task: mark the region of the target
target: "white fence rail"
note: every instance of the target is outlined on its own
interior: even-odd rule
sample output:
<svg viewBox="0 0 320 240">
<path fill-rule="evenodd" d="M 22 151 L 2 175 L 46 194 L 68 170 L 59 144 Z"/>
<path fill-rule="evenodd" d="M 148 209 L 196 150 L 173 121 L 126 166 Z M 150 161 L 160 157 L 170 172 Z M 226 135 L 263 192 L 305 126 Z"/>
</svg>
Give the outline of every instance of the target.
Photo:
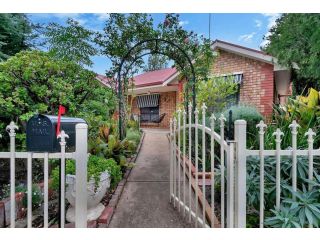
<svg viewBox="0 0 320 240">
<path fill-rule="evenodd" d="M 297 186 L 298 182 L 297 177 L 297 156 L 303 156 L 308 157 L 308 180 L 310 181 L 308 184 L 308 191 L 312 190 L 312 181 L 314 177 L 314 164 L 313 160 L 314 156 L 320 156 L 320 149 L 313 149 L 314 136 L 316 135 L 310 127 L 305 134 L 307 138 L 308 144 L 308 150 L 301 149 L 297 149 L 297 129 L 300 127 L 295 120 L 288 126 L 291 130 L 291 149 L 281 149 L 281 145 L 282 137 L 284 134 L 279 128 L 272 134 L 275 138 L 276 146 L 276 150 L 264 150 L 264 137 L 267 126 L 262 120 L 257 126 L 259 130 L 259 140 L 260 150 L 252 150 L 246 149 L 246 146 L 241 146 L 240 152 L 241 150 L 246 154 L 242 157 L 245 162 L 246 157 L 255 156 L 259 156 L 260 162 L 260 200 L 259 219 L 260 217 L 259 225 L 260 229 L 264 227 L 264 211 L 265 213 L 264 203 L 265 187 L 264 189 L 265 182 L 265 178 L 264 173 L 265 169 L 265 162 L 264 164 L 265 157 L 276 157 L 276 176 L 275 180 L 276 184 L 276 199 L 275 206 L 278 211 L 280 209 L 281 199 L 281 157 L 283 156 L 292 157 L 292 172 L 291 170 L 292 178 L 292 188 L 293 192 L 297 192 Z M 241 137 L 237 140 L 240 142 L 242 141 L 243 137 Z M 245 124 L 241 127 L 245 130 Z M 295 195 L 292 195 L 292 198 L 295 199 Z"/>
<path fill-rule="evenodd" d="M 10 159 L 10 227 L 14 229 L 16 221 L 16 209 L 15 186 L 16 186 L 15 171 L 16 160 L 27 159 L 27 227 L 32 228 L 32 159 L 43 159 L 44 161 L 44 208 L 44 227 L 47 228 L 49 220 L 48 204 L 49 200 L 48 198 L 49 180 L 49 159 L 61 159 L 61 195 L 61 209 L 60 213 L 61 227 L 64 228 L 65 218 L 65 166 L 65 159 L 72 159 L 76 161 L 76 197 L 75 214 L 76 218 L 75 227 L 87 227 L 87 156 L 88 158 L 87 149 L 87 142 L 88 128 L 86 124 L 76 124 L 76 145 L 75 152 L 69 153 L 65 152 L 67 134 L 63 130 L 57 138 L 60 138 L 61 152 L 51 153 L 46 152 L 42 153 L 34 152 L 16 152 L 15 145 L 16 130 L 19 128 L 12 122 L 6 127 L 10 137 L 10 152 L 0 152 L 0 159 Z"/>
<path fill-rule="evenodd" d="M 308 149 L 297 149 L 297 130 L 299 126 L 294 120 L 290 126 L 292 138 L 291 149 L 281 149 L 281 144 L 283 133 L 279 128 L 273 133 L 276 144 L 276 150 L 264 150 L 264 137 L 267 126 L 262 120 L 257 126 L 259 135 L 259 149 L 247 149 L 247 123 L 243 120 L 236 120 L 234 124 L 234 141 L 224 141 L 225 122 L 226 120 L 222 114 L 219 119 L 220 134 L 214 131 L 216 120 L 214 114 L 210 118 L 210 128 L 206 126 L 206 106 L 202 105 L 202 123 L 199 125 L 199 109 L 194 110 L 194 124 L 192 118 L 191 106 L 189 103 L 188 112 L 188 119 L 186 112 L 183 112 L 181 120 L 181 109 L 177 112 L 177 117 L 170 120 L 170 200 L 179 212 L 183 207 L 183 215 L 188 214 L 189 222 L 194 222 L 196 227 L 200 225 L 204 227 L 246 227 L 247 207 L 247 157 L 258 157 L 260 178 L 259 189 L 260 202 L 259 211 L 259 227 L 264 227 L 265 215 L 265 157 L 275 157 L 276 161 L 275 172 L 276 197 L 275 206 L 279 210 L 281 202 L 281 156 L 288 156 L 292 158 L 292 190 L 297 192 L 297 156 L 304 156 L 308 158 L 308 180 L 312 181 L 314 177 L 314 156 L 320 156 L 320 149 L 314 149 L 313 145 L 315 133 L 310 128 L 305 134 L 308 140 Z M 220 179 L 220 201 L 218 204 L 215 194 L 215 182 Z M 218 163 L 214 161 L 218 153 L 220 160 L 220 175 L 217 180 L 215 169 Z M 206 184 L 210 186 L 211 198 L 210 204 L 207 203 L 206 194 Z M 210 173 L 205 171 L 209 158 L 206 150 L 210 150 Z M 199 159 L 199 151 L 198 147 L 199 131 L 201 135 L 201 159 Z M 220 206 L 219 213 L 220 219 L 217 219 L 215 209 Z M 210 176 L 210 184 L 206 183 L 206 175 Z M 215 147 L 216 143 L 220 145 L 220 152 Z M 309 191 L 314 187 L 309 183 L 308 187 Z M 206 135 L 210 136 L 210 141 L 206 141 Z M 203 210 L 199 213 L 199 202 Z M 201 173 L 197 167 L 203 168 Z M 203 177 L 200 183 L 199 176 Z M 186 143 L 188 139 L 188 150 Z"/>
</svg>

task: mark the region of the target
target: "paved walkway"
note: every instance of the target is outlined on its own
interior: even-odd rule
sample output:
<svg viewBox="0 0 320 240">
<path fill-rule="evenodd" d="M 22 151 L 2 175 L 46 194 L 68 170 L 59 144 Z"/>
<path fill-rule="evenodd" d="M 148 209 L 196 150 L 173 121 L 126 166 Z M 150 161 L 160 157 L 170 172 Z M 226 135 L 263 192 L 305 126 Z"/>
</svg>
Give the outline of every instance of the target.
<svg viewBox="0 0 320 240">
<path fill-rule="evenodd" d="M 125 186 L 120 200 L 110 223 L 109 227 L 153 227 L 157 228 L 164 227 L 191 227 L 172 206 L 169 202 L 169 143 L 166 134 L 168 132 L 161 130 L 145 130 L 146 134 L 138 158 Z"/>
</svg>

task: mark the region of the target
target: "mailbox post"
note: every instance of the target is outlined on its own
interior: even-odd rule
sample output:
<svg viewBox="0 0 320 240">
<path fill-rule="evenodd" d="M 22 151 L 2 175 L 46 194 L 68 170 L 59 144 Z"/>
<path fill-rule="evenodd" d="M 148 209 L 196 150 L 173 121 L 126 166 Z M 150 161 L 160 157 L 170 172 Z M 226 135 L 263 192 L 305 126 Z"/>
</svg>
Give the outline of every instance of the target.
<svg viewBox="0 0 320 240">
<path fill-rule="evenodd" d="M 26 141 L 27 145 L 27 152 L 60 152 L 61 147 L 57 138 L 56 133 L 57 121 L 58 123 L 58 117 L 56 116 L 37 114 L 29 119 L 27 125 L 27 129 L 26 133 L 27 137 Z M 69 136 L 68 143 L 66 147 L 66 152 L 72 152 L 75 150 L 76 136 L 76 125 L 80 123 L 86 124 L 85 120 L 79 118 L 61 117 L 61 130 L 64 130 L 67 135 Z"/>
<path fill-rule="evenodd" d="M 65 152 L 76 152 L 76 175 L 77 179 L 76 188 L 76 221 L 76 227 L 86 227 L 86 212 L 82 211 L 86 208 L 86 193 L 84 191 L 82 186 L 86 186 L 87 160 L 87 141 L 83 141 L 83 139 L 87 139 L 87 125 L 85 121 L 79 118 L 61 117 L 61 121 L 60 125 L 62 130 L 68 135 L 67 145 L 65 147 Z M 38 114 L 28 119 L 26 134 L 27 152 L 61 152 L 61 146 L 56 135 L 56 129 L 58 121 L 58 117 L 56 116 Z M 64 168 L 64 174 L 65 172 L 65 163 L 63 160 L 63 166 L 60 158 L 59 171 L 59 228 L 65 224 L 61 222 L 61 217 L 60 217 L 62 208 L 61 199 L 61 169 Z"/>
</svg>

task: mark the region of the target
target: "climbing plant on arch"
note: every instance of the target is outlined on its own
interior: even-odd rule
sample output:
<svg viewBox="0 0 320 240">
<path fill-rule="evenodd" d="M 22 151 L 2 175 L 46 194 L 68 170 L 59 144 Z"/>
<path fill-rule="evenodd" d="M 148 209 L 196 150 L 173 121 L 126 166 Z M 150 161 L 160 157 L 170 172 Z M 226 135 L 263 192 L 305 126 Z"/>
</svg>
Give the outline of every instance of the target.
<svg viewBox="0 0 320 240">
<path fill-rule="evenodd" d="M 186 51 L 182 47 L 175 43 L 169 40 L 158 38 L 152 38 L 150 39 L 142 40 L 129 49 L 122 59 L 119 65 L 117 76 L 117 87 L 119 103 L 119 129 L 120 139 L 124 138 L 124 132 L 125 110 L 124 112 L 125 99 L 124 94 L 128 85 L 129 79 L 128 74 L 132 65 L 137 61 L 148 55 L 153 54 L 157 54 L 166 56 L 172 60 L 177 64 L 184 75 L 186 80 L 189 82 L 187 90 L 187 94 L 185 94 L 185 104 L 189 98 L 189 92 L 191 92 L 191 100 L 194 112 L 196 104 L 196 93 L 195 88 L 196 76 L 195 71 L 192 60 Z M 123 67 L 126 61 L 128 63 L 125 68 Z"/>
<path fill-rule="evenodd" d="M 110 86 L 117 93 L 119 89 L 118 78 L 122 79 L 121 85 L 122 89 L 122 108 L 126 102 L 123 95 L 127 93 L 127 87 L 130 83 L 129 79 L 146 66 L 147 54 L 160 57 L 165 56 L 175 62 L 175 66 L 182 75 L 189 78 L 185 86 L 186 92 L 184 96 L 188 101 L 192 99 L 192 72 L 187 59 L 184 55 L 175 45 L 179 46 L 188 56 L 194 67 L 195 76 L 197 81 L 207 79 L 208 73 L 210 69 L 210 65 L 213 61 L 213 53 L 210 47 L 211 43 L 209 39 L 192 31 L 184 29 L 179 14 L 164 14 L 164 20 L 156 24 L 151 14 L 136 13 L 128 14 L 111 13 L 106 21 L 104 30 L 97 35 L 96 42 L 101 49 L 101 54 L 107 57 L 111 63 L 111 65 L 106 72 L 106 76 L 110 79 Z M 173 45 L 163 41 L 156 41 L 153 39 L 159 39 L 166 40 L 173 43 Z M 119 74 L 119 66 L 124 58 L 124 61 Z M 139 42 L 140 45 L 136 46 Z"/>
</svg>

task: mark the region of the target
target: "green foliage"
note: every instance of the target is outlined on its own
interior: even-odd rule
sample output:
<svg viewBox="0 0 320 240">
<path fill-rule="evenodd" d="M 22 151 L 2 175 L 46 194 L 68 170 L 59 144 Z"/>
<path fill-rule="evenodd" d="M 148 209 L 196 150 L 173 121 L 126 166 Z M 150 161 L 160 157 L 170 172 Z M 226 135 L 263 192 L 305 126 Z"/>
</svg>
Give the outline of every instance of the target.
<svg viewBox="0 0 320 240">
<path fill-rule="evenodd" d="M 221 112 L 227 105 L 227 100 L 230 96 L 235 94 L 238 90 L 237 85 L 232 79 L 221 77 L 214 77 L 207 80 L 198 81 L 196 86 L 197 92 L 197 103 L 199 107 L 204 103 L 205 103 L 209 110 L 209 112 Z"/>
<path fill-rule="evenodd" d="M 112 66 L 106 73 L 107 76 L 112 77 L 117 73 L 119 63 L 129 49 L 139 42 L 147 39 L 160 38 L 171 41 L 181 47 L 189 56 L 191 60 L 195 60 L 194 65 L 197 79 L 207 79 L 213 59 L 213 54 L 210 48 L 211 42 L 202 36 L 199 36 L 192 31 L 187 31 L 179 24 L 181 20 L 179 14 L 166 14 L 164 21 L 156 25 L 153 20 L 150 14 L 132 13 L 134 14 L 111 14 L 105 25 L 104 33 L 98 35 L 96 41 L 102 49 L 102 54 L 107 56 L 111 60 Z M 171 60 L 175 60 L 175 66 L 186 76 L 190 76 L 190 67 L 184 54 L 172 46 L 161 43 L 157 45 L 159 51 L 165 55 Z M 139 59 L 132 65 L 129 64 L 132 62 L 126 62 L 122 69 L 129 72 L 129 76 L 137 73 L 140 68 L 149 68 L 143 59 Z M 133 59 L 142 53 L 142 47 L 150 47 L 152 50 L 155 46 L 154 43 L 149 43 L 131 52 L 130 59 Z M 151 57 L 151 61 L 158 57 Z M 160 62 L 166 62 L 163 58 Z M 180 69 L 181 65 L 184 69 Z M 114 87 L 116 86 L 114 82 Z"/>
<path fill-rule="evenodd" d="M 114 188 L 121 179 L 122 175 L 120 167 L 112 158 L 108 159 L 103 158 L 98 156 L 90 155 L 87 166 L 88 172 L 88 182 L 90 179 L 94 179 L 96 184 L 98 184 L 100 180 L 100 177 L 101 173 L 107 170 L 109 173 L 111 177 L 111 188 Z M 58 189 L 59 183 L 59 169 L 57 166 L 52 172 L 52 180 L 51 187 L 54 189 Z M 75 161 L 73 160 L 67 160 L 66 163 L 66 174 L 76 175 L 75 174 Z"/>
<path fill-rule="evenodd" d="M 130 141 L 134 141 L 135 143 L 139 143 L 141 136 L 140 132 L 137 130 L 130 128 L 129 130 L 128 128 L 126 135 L 126 139 Z"/>
<path fill-rule="evenodd" d="M 319 205 L 318 205 L 320 198 L 318 187 L 314 187 L 311 191 L 306 190 L 305 185 L 309 184 L 308 175 L 308 158 L 304 157 L 298 156 L 297 161 L 297 193 L 294 193 L 291 186 L 292 182 L 292 158 L 283 156 L 281 159 L 280 172 L 281 178 L 280 180 L 282 203 L 283 208 L 280 212 L 272 210 L 276 201 L 276 162 L 275 157 L 265 157 L 264 175 L 265 195 L 264 203 L 265 205 L 265 214 L 267 218 L 273 220 L 267 221 L 269 225 L 275 227 L 278 223 L 285 216 L 299 217 L 299 225 L 306 227 L 308 223 L 311 223 L 311 216 L 314 226 L 316 226 L 320 223 L 319 216 Z M 248 202 L 247 210 L 251 218 L 254 219 L 259 210 L 260 196 L 259 194 L 260 190 L 260 162 L 259 157 L 247 157 L 247 204 Z M 319 164 L 314 164 L 314 170 L 315 180 L 311 182 L 311 186 L 320 186 L 320 177 L 316 174 L 319 170 Z M 295 202 L 292 200 L 294 195 L 296 198 Z M 311 215 L 309 213 L 310 210 Z"/>
<path fill-rule="evenodd" d="M 112 158 L 120 165 L 123 170 L 131 166 L 127 162 L 126 157 L 130 157 L 135 152 L 141 136 L 139 130 L 135 128 L 137 126 L 136 123 L 132 123 L 135 121 L 129 121 L 131 128 L 127 128 L 127 136 L 124 140 L 120 141 L 118 131 L 118 126 L 114 120 L 110 120 L 104 122 L 99 128 L 99 134 L 97 137 L 89 139 L 89 151 L 90 153 L 107 159 Z"/>
<path fill-rule="evenodd" d="M 226 124 L 228 125 L 229 123 L 229 118 L 228 118 L 230 109 L 232 112 L 232 123 L 237 120 L 241 119 L 246 121 L 247 123 L 247 146 L 248 148 L 252 148 L 257 147 L 258 142 L 258 138 L 256 125 L 261 121 L 259 120 L 263 120 L 263 117 L 254 106 L 244 105 L 240 104 L 242 105 L 236 105 L 229 108 L 223 112 L 223 113 L 227 120 Z"/>
<path fill-rule="evenodd" d="M 35 207 L 39 207 L 43 200 L 43 196 L 41 190 L 38 185 L 33 184 L 32 187 L 32 206 Z M 22 200 L 23 207 L 27 208 L 27 197 L 28 191 L 26 186 L 22 185 L 19 185 L 15 187 L 15 192 L 18 193 L 24 193 Z M 0 200 L 4 199 L 10 196 L 10 184 L 3 186 L 3 189 L 1 189 Z"/>
<path fill-rule="evenodd" d="M 320 205 L 319 201 L 320 197 L 320 194 L 318 189 L 314 189 L 310 191 L 307 190 L 303 184 L 303 191 L 302 191 L 298 189 L 295 193 L 290 187 L 290 190 L 293 195 L 296 199 L 286 199 L 282 202 L 289 204 L 291 209 L 298 214 L 299 218 L 300 225 L 306 228 L 309 224 L 315 226 L 315 227 L 319 227 L 320 221 Z"/>
<path fill-rule="evenodd" d="M 39 206 L 42 202 L 43 201 L 43 197 L 42 193 L 40 189 L 37 185 L 32 185 L 32 206 L 35 208 L 39 207 Z M 16 192 L 21 192 L 25 193 L 25 194 L 22 200 L 23 207 L 27 207 L 27 196 L 28 192 L 26 187 L 21 185 L 16 187 Z"/>
<path fill-rule="evenodd" d="M 101 53 L 106 56 L 110 59 L 112 64 L 111 68 L 107 71 L 106 75 L 109 77 L 113 77 L 118 70 L 118 65 L 122 57 L 124 57 L 130 47 L 131 47 L 140 41 L 154 37 L 155 33 L 153 29 L 153 24 L 152 19 L 150 15 L 137 13 L 133 14 L 120 14 L 114 13 L 110 15 L 105 24 L 104 33 L 98 35 L 96 39 L 97 44 L 102 48 Z M 131 73 L 137 72 L 136 66 L 143 66 L 144 62 L 143 59 L 139 59 L 132 67 Z M 116 82 L 111 83 L 115 89 L 116 86 Z M 125 70 L 127 65 L 125 65 L 124 68 Z"/>
<path fill-rule="evenodd" d="M 274 106 L 274 117 L 273 124 L 268 126 L 266 130 L 265 137 L 265 145 L 266 149 L 275 149 L 275 137 L 272 135 L 279 127 L 284 134 L 282 138 L 281 147 L 283 150 L 291 146 L 292 137 L 291 130 L 289 126 L 295 119 L 300 126 L 298 129 L 297 142 L 298 148 L 302 149 L 306 149 L 308 146 L 307 138 L 303 135 L 308 131 L 309 128 L 314 129 L 312 130 L 318 134 L 314 138 L 314 146 L 315 148 L 320 146 L 320 137 L 318 133 L 320 133 L 319 122 L 320 124 L 320 118 L 316 116 L 318 111 L 317 107 L 313 108 L 298 108 L 299 103 L 293 99 L 289 99 L 289 104 L 285 106 L 280 107 Z"/>
<path fill-rule="evenodd" d="M 37 51 L 22 51 L 9 59 L 5 62 L 0 63 L 0 123 L 7 125 L 12 119 L 21 127 L 19 131 L 24 132 L 24 127 L 26 122 L 30 117 L 36 113 L 51 114 L 57 114 L 59 104 L 66 106 L 68 116 L 84 117 L 86 119 L 91 120 L 98 115 L 102 116 L 101 120 L 106 119 L 114 109 L 115 104 L 114 95 L 110 89 L 102 88 L 100 84 L 95 78 L 95 74 L 72 62 L 59 61 L 52 59 L 48 53 Z M 0 143 L 0 147 L 6 147 L 7 139 L 7 134 L 3 132 L 5 128 L 1 128 L 0 131 L 4 137 Z M 22 144 L 17 142 L 18 146 Z M 22 136 L 21 141 L 24 141 Z"/>
<path fill-rule="evenodd" d="M 279 210 L 275 210 L 273 209 L 271 210 L 274 215 L 273 217 L 270 217 L 265 220 L 266 227 L 267 226 L 277 228 L 300 228 L 299 220 L 297 216 L 297 209 L 285 207 L 282 204 Z"/>
<path fill-rule="evenodd" d="M 143 70 L 145 71 L 145 72 L 158 70 L 163 69 L 168 67 L 168 61 L 169 61 L 168 57 L 159 54 L 155 54 L 153 55 L 149 55 L 148 58 L 147 63 Z"/>
<path fill-rule="evenodd" d="M 44 34 L 45 38 L 45 44 L 47 44 L 49 48 L 49 53 L 57 59 L 67 61 L 71 61 L 76 63 L 80 65 L 92 66 L 93 63 L 90 57 L 96 55 L 98 52 L 93 43 L 94 36 L 94 32 L 87 29 L 82 26 L 76 21 L 72 19 L 68 19 L 65 26 L 60 25 L 56 23 L 50 23 L 46 26 Z"/>
<path fill-rule="evenodd" d="M 266 51 L 278 59 L 279 64 L 291 66 L 295 63 L 298 65 L 299 69 L 294 84 L 297 88 L 297 92 L 301 92 L 306 86 L 320 88 L 319 80 L 320 76 L 320 68 L 319 70 L 320 61 L 319 57 L 320 51 L 320 14 L 303 14 L 287 13 L 289 14 L 284 14 L 277 20 L 277 24 L 270 30 L 270 35 L 265 36 L 266 39 L 271 42 L 266 46 Z"/>
<path fill-rule="evenodd" d="M 127 124 L 127 128 L 130 129 L 131 128 L 137 130 L 139 129 L 139 122 L 134 120 L 128 120 Z"/>
<path fill-rule="evenodd" d="M 32 27 L 30 22 L 26 15 L 27 14 L 7 13 L 2 13 L 0 16 L 0 62 L 7 59 L 8 57 L 12 56 L 21 51 L 28 49 L 30 45 L 29 41 L 31 36 L 32 31 Z"/>
<path fill-rule="evenodd" d="M 307 227 L 310 225 L 317 227 L 319 227 L 320 221 L 320 205 L 319 201 L 320 197 L 319 190 L 315 188 L 307 190 L 304 185 L 302 187 L 303 191 L 298 189 L 295 193 L 292 188 L 288 186 L 285 187 L 290 190 L 291 194 L 295 197 L 295 199 L 286 197 L 282 202 L 281 207 L 279 211 L 275 210 L 270 211 L 275 215 L 266 218 L 265 222 L 267 226 L 274 227 Z"/>
</svg>

